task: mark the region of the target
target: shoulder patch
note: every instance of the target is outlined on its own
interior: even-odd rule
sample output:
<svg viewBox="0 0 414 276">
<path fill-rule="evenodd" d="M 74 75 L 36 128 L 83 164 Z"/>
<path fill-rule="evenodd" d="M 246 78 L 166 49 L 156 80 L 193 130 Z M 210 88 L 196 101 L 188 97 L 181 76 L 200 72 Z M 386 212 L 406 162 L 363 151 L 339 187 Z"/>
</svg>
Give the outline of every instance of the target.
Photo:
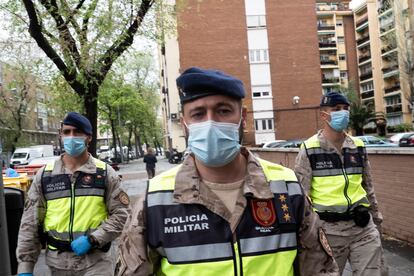
<svg viewBox="0 0 414 276">
<path fill-rule="evenodd" d="M 129 205 L 130 201 L 128 195 L 124 192 L 123 191 L 119 193 L 118 198 L 120 202 L 124 205 Z"/>
<path fill-rule="evenodd" d="M 276 222 L 276 218 L 275 209 L 273 205 L 273 199 L 265 200 L 252 199 L 251 201 L 252 213 L 254 220 L 260 225 L 266 227 L 268 227 L 272 225 Z"/>
<path fill-rule="evenodd" d="M 319 228 L 319 240 L 321 244 L 321 245 L 326 253 L 331 257 L 333 257 L 333 252 L 329 244 L 328 240 L 324 231 L 322 228 Z"/>
</svg>

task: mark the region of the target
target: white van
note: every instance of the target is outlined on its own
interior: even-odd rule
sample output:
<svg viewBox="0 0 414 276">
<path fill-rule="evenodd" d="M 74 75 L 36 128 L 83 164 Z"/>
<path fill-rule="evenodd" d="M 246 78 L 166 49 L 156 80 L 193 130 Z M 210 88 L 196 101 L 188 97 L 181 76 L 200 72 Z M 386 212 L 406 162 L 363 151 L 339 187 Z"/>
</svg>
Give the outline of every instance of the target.
<svg viewBox="0 0 414 276">
<path fill-rule="evenodd" d="M 10 165 L 11 167 L 15 166 L 26 165 L 32 160 L 35 158 L 41 157 L 42 155 L 41 151 L 38 150 L 33 148 L 17 148 L 14 152 L 12 156 L 10 161 Z"/>
</svg>

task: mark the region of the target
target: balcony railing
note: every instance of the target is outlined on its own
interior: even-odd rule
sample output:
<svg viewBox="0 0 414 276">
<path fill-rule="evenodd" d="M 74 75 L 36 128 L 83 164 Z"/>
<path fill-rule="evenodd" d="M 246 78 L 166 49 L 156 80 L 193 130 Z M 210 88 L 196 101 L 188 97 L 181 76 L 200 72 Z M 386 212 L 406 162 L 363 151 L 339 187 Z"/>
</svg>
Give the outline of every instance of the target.
<svg viewBox="0 0 414 276">
<path fill-rule="evenodd" d="M 327 30 L 335 30 L 335 25 L 327 24 L 318 24 L 318 30 L 322 31 Z"/>
<path fill-rule="evenodd" d="M 397 47 L 397 45 L 395 44 L 390 44 L 386 46 L 381 49 L 381 53 L 383 54 L 392 50 L 396 49 Z"/>
<path fill-rule="evenodd" d="M 381 34 L 386 32 L 394 28 L 395 26 L 394 22 L 392 22 L 384 26 L 381 26 L 380 28 L 380 32 Z"/>
<path fill-rule="evenodd" d="M 360 79 L 361 81 L 366 80 L 372 78 L 373 74 L 372 76 L 372 71 L 370 72 L 363 73 L 360 75 Z"/>
<path fill-rule="evenodd" d="M 386 74 L 393 71 L 398 70 L 399 66 L 398 68 L 398 65 L 391 65 L 393 66 L 388 66 L 384 68 L 381 69 L 384 75 L 385 74 Z"/>
<path fill-rule="evenodd" d="M 336 42 L 334 41 L 330 41 L 332 42 L 327 41 L 321 42 L 320 40 L 319 44 L 319 48 L 335 48 L 336 46 Z"/>
<path fill-rule="evenodd" d="M 369 34 L 368 36 L 363 37 L 357 40 L 357 45 L 363 44 L 364 43 L 370 40 Z"/>
<path fill-rule="evenodd" d="M 401 112 L 402 110 L 402 104 L 396 104 L 398 105 L 394 105 L 386 106 L 386 113 L 392 113 Z"/>
<path fill-rule="evenodd" d="M 338 65 L 338 61 L 334 60 L 320 60 L 321 65 Z"/>
<path fill-rule="evenodd" d="M 357 21 L 356 24 L 356 28 L 360 27 L 362 25 L 367 22 L 368 22 L 368 16 L 364 16 L 364 17 Z"/>
<path fill-rule="evenodd" d="M 391 93 L 397 91 L 399 91 L 401 87 L 400 84 L 397 84 L 395 85 L 384 89 L 384 91 L 387 95 L 387 93 Z"/>
<path fill-rule="evenodd" d="M 358 60 L 359 62 L 360 63 L 361 63 L 370 59 L 371 59 L 371 56 L 369 55 L 365 55 L 367 56 L 360 56 Z"/>
<path fill-rule="evenodd" d="M 372 90 L 370 91 L 366 91 L 361 93 L 361 98 L 364 99 L 370 98 L 374 96 L 374 91 Z"/>
<path fill-rule="evenodd" d="M 338 83 L 340 82 L 339 78 L 323 78 L 322 81 L 323 84 Z"/>
</svg>

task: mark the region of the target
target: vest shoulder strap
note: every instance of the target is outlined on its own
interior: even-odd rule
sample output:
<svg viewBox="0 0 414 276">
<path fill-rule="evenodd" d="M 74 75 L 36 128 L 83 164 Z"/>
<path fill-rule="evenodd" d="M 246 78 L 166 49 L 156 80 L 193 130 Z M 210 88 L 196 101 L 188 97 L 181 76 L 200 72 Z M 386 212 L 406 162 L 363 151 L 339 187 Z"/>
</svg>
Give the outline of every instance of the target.
<svg viewBox="0 0 414 276">
<path fill-rule="evenodd" d="M 94 159 L 94 162 L 97 168 L 102 170 L 106 170 L 106 168 L 107 164 L 104 162 L 96 158 L 92 158 Z"/>
<path fill-rule="evenodd" d="M 179 165 L 158 175 L 153 178 L 149 181 L 148 188 L 148 192 L 165 191 L 170 190 L 174 190 L 175 181 L 175 177 L 182 165 Z"/>
<path fill-rule="evenodd" d="M 261 165 L 265 175 L 268 181 L 278 181 L 276 180 L 292 181 L 296 182 L 298 181 L 296 176 L 293 170 L 290 169 L 278 164 L 270 162 L 266 160 L 258 158 L 258 160 Z"/>
<path fill-rule="evenodd" d="M 353 141 L 357 147 L 365 147 L 365 145 L 363 141 L 359 138 L 351 136 L 350 137 Z"/>
<path fill-rule="evenodd" d="M 45 172 L 49 172 L 53 171 L 55 163 L 56 162 L 50 162 L 52 163 L 47 163 L 45 168 L 44 171 Z"/>
<path fill-rule="evenodd" d="M 301 146 L 301 148 L 305 147 L 306 149 L 315 148 L 319 148 L 320 146 L 320 142 L 316 133 L 315 135 L 306 140 Z"/>
</svg>

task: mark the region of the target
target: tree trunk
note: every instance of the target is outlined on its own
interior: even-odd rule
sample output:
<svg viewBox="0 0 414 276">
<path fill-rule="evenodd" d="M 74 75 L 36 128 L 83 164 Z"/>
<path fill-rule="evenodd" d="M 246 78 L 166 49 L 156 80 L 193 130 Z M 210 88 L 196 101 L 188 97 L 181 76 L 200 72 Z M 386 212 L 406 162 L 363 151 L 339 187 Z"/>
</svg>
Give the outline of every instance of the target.
<svg viewBox="0 0 414 276">
<path fill-rule="evenodd" d="M 112 146 L 114 150 L 114 157 L 116 160 L 117 154 L 117 149 L 116 138 L 117 136 L 115 127 L 114 120 L 110 119 L 111 128 L 112 136 Z"/>
<path fill-rule="evenodd" d="M 138 150 L 138 144 L 137 135 L 136 126 L 134 129 L 135 148 L 135 150 L 136 158 L 140 157 L 140 152 Z"/>
<path fill-rule="evenodd" d="M 127 163 L 129 163 L 129 156 L 131 145 L 132 129 L 133 128 L 129 128 L 128 140 L 128 144 L 127 159 Z"/>
<path fill-rule="evenodd" d="M 139 149 L 140 156 L 142 157 L 144 154 L 142 147 L 142 145 L 140 135 L 136 135 L 136 137 Z"/>
<path fill-rule="evenodd" d="M 363 128 L 359 127 L 355 128 L 356 135 L 354 136 L 363 136 L 364 135 Z"/>
<path fill-rule="evenodd" d="M 92 127 L 92 140 L 90 144 L 88 149 L 91 154 L 95 157 L 96 157 L 97 136 L 97 125 L 98 103 L 98 91 L 99 87 L 98 85 L 94 83 L 90 83 L 87 87 L 87 91 L 84 95 L 84 106 L 86 114 L 86 116 L 89 120 L 92 126 L 96 126 L 96 127 Z"/>
</svg>

